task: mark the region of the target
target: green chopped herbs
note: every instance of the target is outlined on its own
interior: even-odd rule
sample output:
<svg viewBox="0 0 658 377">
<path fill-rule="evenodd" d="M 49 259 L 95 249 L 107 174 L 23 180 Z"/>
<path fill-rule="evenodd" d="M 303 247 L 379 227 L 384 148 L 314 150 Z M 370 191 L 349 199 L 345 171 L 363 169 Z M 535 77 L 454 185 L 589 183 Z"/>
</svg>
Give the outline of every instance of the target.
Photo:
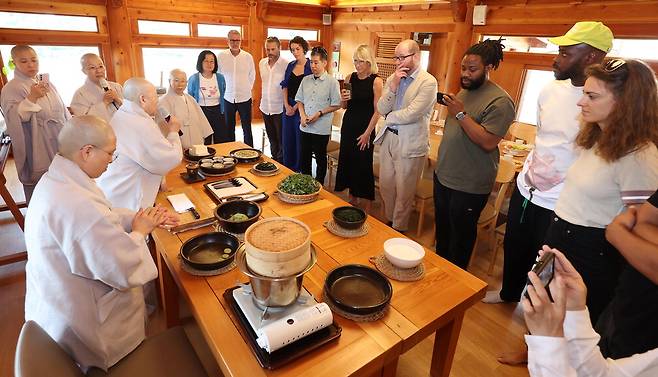
<svg viewBox="0 0 658 377">
<path fill-rule="evenodd" d="M 303 174 L 292 174 L 280 182 L 278 186 L 278 190 L 285 193 L 295 195 L 305 195 L 312 194 L 316 192 L 320 189 L 320 185 L 312 176 Z"/>
<path fill-rule="evenodd" d="M 335 216 L 341 220 L 345 221 L 346 222 L 357 222 L 363 219 L 362 213 L 357 210 L 353 209 L 345 209 L 336 212 Z"/>
<path fill-rule="evenodd" d="M 273 171 L 277 169 L 277 167 L 274 163 L 270 162 L 262 162 L 256 165 L 256 169 L 262 171 Z"/>
<path fill-rule="evenodd" d="M 235 222 L 240 222 L 248 220 L 249 218 L 248 216 L 242 213 L 235 213 L 227 220 Z"/>
</svg>

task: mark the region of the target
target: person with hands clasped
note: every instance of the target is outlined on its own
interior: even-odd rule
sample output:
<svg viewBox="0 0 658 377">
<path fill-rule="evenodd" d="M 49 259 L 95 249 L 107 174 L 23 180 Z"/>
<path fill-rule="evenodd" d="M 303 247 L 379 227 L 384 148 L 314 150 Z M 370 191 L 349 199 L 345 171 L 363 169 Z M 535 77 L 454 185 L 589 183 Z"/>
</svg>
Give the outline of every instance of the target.
<svg viewBox="0 0 658 377">
<path fill-rule="evenodd" d="M 540 254 L 551 253 L 555 254 L 554 265 L 554 277 L 549 286 L 550 296 L 535 273 L 529 271 L 528 278 L 532 284 L 527 289 L 529 298 L 524 297 L 521 301 L 527 326 L 531 334 L 525 336 L 528 347 L 528 368 L 531 377 L 580 377 L 595 376 L 600 377 L 623 376 L 650 377 L 658 374 L 658 349 L 653 349 L 647 352 L 616 360 L 604 358 L 597 346 L 600 336 L 593 330 L 586 304 L 587 288 L 580 275 L 566 257 L 560 251 L 544 246 Z"/>
<path fill-rule="evenodd" d="M 338 81 L 325 71 L 328 58 L 327 52 L 323 47 L 317 46 L 311 50 L 311 69 L 313 74 L 304 77 L 297 92 L 295 99 L 298 105 L 300 116 L 301 144 L 301 172 L 308 175 L 312 175 L 312 155 L 315 155 L 317 166 L 315 179 L 324 185 L 327 163 L 326 150 L 328 142 L 331 136 L 331 124 L 333 116 L 332 112 L 340 108 L 340 95 Z"/>
<path fill-rule="evenodd" d="M 144 238 L 157 226 L 172 226 L 178 224 L 178 216 L 163 207 L 150 207 L 134 211 L 113 206 L 94 181 L 116 160 L 117 139 L 111 127 L 100 116 L 82 115 L 70 119 L 59 133 L 57 154 L 35 189 L 33 199 L 27 211 L 25 227 L 25 241 L 29 257 L 26 267 L 25 319 L 37 322 L 79 365 L 85 373 L 91 366 L 106 370 L 135 349 L 145 339 L 146 317 L 144 286 L 156 278 L 158 271 Z"/>
</svg>

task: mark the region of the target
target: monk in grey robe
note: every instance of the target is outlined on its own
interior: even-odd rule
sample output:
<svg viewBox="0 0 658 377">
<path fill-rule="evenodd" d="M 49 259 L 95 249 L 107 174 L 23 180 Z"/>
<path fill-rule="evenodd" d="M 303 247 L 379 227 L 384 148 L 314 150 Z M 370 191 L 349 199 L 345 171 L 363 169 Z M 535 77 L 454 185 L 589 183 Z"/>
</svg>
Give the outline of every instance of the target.
<svg viewBox="0 0 658 377">
<path fill-rule="evenodd" d="M 76 91 L 74 95 L 70 106 L 71 112 L 75 115 L 96 115 L 103 119 L 109 123 L 113 114 L 116 112 L 123 102 L 123 88 L 117 83 L 106 80 L 106 70 L 103 62 L 98 55 L 91 53 L 87 53 L 82 56 L 80 62 L 82 67 L 82 71 L 87 77 L 85 84 Z"/>
<path fill-rule="evenodd" d="M 39 75 L 39 62 L 36 52 L 28 45 L 15 45 L 10 52 L 15 65 L 14 78 L 4 87 L 0 96 L 0 105 L 6 117 L 7 131 L 12 140 L 12 148 L 19 180 L 23 185 L 26 201 L 29 202 L 34 187 L 41 177 L 47 170 L 57 151 L 57 137 L 62 127 L 71 116 L 55 87 L 45 75 Z"/>
<path fill-rule="evenodd" d="M 175 69 L 170 72 L 169 82 L 170 86 L 166 95 L 160 98 L 159 104 L 171 114 L 177 117 L 180 121 L 182 125 L 181 130 L 183 134 L 180 137 L 183 149 L 187 149 L 194 145 L 200 145 L 204 144 L 204 140 L 214 133 L 212 128 L 197 102 L 193 97 L 184 92 L 187 85 L 187 78 L 185 72 L 179 69 Z"/>
</svg>

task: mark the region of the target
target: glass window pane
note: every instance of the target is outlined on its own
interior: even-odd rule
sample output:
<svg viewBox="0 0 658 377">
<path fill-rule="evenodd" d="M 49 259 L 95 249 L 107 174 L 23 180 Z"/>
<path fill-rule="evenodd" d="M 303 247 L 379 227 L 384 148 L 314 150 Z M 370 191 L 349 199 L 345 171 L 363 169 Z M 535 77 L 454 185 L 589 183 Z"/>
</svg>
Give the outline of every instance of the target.
<svg viewBox="0 0 658 377">
<path fill-rule="evenodd" d="M 98 32 L 97 22 L 96 17 L 84 16 L 73 16 L 29 13 L 7 12 L 0 12 L 0 24 L 2 28 L 28 29 L 45 30 L 71 31 Z"/>
<path fill-rule="evenodd" d="M 521 37 L 503 36 L 503 40 L 502 43 L 505 47 L 504 51 L 526 52 L 533 53 L 542 53 L 557 54 L 558 50 L 558 46 L 548 42 L 549 37 L 535 37 L 533 36 Z M 501 37 L 488 35 L 482 37 L 482 40 L 490 39 L 495 40 L 499 39 Z"/>
<path fill-rule="evenodd" d="M 190 32 L 189 23 L 169 22 L 160 21 L 138 20 L 138 30 L 139 34 L 149 34 L 166 35 L 189 36 Z"/>
<path fill-rule="evenodd" d="M 237 30 L 241 32 L 241 26 L 237 25 L 226 25 L 204 24 L 198 24 L 198 37 L 210 37 L 227 38 L 229 31 L 233 30 Z"/>
<path fill-rule="evenodd" d="M 425 50 L 421 50 L 421 57 L 420 64 L 422 69 L 426 71 L 429 63 L 429 60 L 430 52 Z"/>
<path fill-rule="evenodd" d="M 540 91 L 551 81 L 555 79 L 553 71 L 528 69 L 526 72 L 525 80 L 523 86 L 521 97 L 517 114 L 517 120 L 526 123 L 536 125 L 537 123 L 537 102 Z"/>
<path fill-rule="evenodd" d="M 81 56 L 87 53 L 92 53 L 99 54 L 99 48 L 96 46 L 45 46 L 31 45 L 37 53 L 39 60 L 40 73 L 49 73 L 50 80 L 57 89 L 65 105 L 69 105 L 76 90 L 83 85 L 86 77 L 81 70 L 80 61 Z M 15 45 L 0 45 L 0 51 L 4 61 L 6 65 L 10 56 L 10 50 Z M 12 79 L 14 74 L 13 70 L 8 70 L 8 79 Z"/>
<path fill-rule="evenodd" d="M 162 86 L 168 89 L 168 84 L 169 72 L 173 69 L 177 68 L 182 70 L 187 73 L 188 77 L 196 72 L 196 64 L 199 53 L 206 48 L 170 48 L 144 47 L 142 50 L 145 78 L 156 86 Z M 221 50 L 217 49 L 211 49 L 217 56 Z"/>
<path fill-rule="evenodd" d="M 294 56 L 290 51 L 290 50 L 281 49 L 280 54 L 281 57 L 290 62 L 291 61 L 295 60 Z"/>
<path fill-rule="evenodd" d="M 318 30 L 287 29 L 279 28 L 267 28 L 268 36 L 274 36 L 282 40 L 288 40 L 292 39 L 296 36 L 300 36 L 307 41 L 318 41 Z"/>
</svg>

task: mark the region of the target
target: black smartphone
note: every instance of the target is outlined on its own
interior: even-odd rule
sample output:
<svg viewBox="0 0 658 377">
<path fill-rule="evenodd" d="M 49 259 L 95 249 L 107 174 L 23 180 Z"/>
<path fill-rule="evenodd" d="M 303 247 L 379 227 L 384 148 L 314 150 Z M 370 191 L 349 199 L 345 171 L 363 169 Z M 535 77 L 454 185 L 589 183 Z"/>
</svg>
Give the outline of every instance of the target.
<svg viewBox="0 0 658 377">
<path fill-rule="evenodd" d="M 553 278 L 554 272 L 554 259 L 555 255 L 550 252 L 545 252 L 533 266 L 532 270 L 539 278 L 543 285 L 546 289 L 551 299 L 550 292 L 548 288 L 549 284 Z M 528 292 L 527 293 L 528 286 L 532 284 L 528 278 L 526 286 L 524 289 L 523 294 L 526 298 L 530 299 Z"/>
<path fill-rule="evenodd" d="M 346 81 L 343 85 L 343 89 L 346 90 L 350 91 L 352 90 L 352 86 L 351 83 L 347 82 Z"/>
<path fill-rule="evenodd" d="M 445 106 L 447 105 L 444 101 L 444 96 L 449 96 L 449 95 L 445 93 L 437 92 L 437 103 L 438 103 Z"/>
</svg>

